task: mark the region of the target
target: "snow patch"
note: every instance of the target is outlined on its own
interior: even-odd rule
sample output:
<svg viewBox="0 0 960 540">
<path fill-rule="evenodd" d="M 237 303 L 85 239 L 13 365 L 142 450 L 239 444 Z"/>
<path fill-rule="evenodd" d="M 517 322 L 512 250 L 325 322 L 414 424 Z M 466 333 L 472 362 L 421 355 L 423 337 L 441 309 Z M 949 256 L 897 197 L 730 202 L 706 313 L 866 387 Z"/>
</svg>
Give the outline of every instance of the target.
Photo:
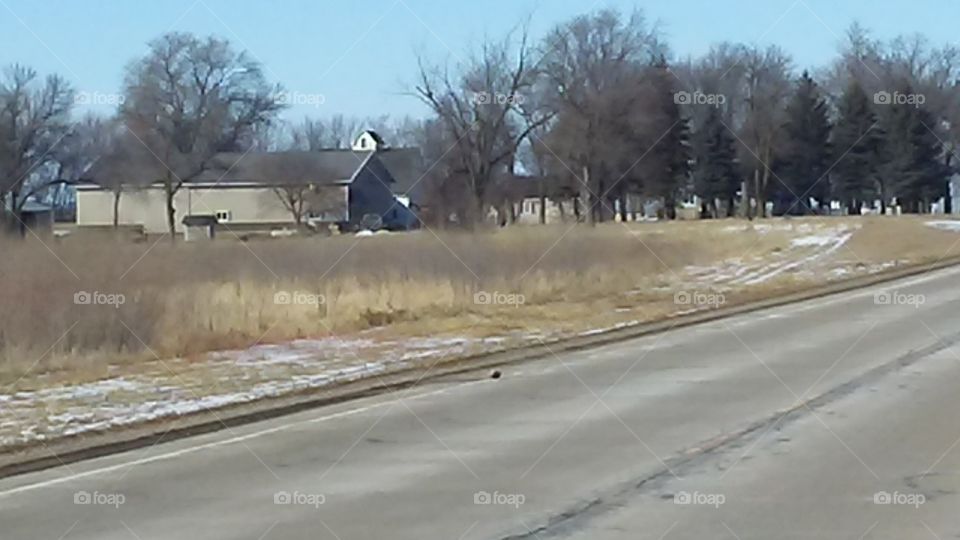
<svg viewBox="0 0 960 540">
<path fill-rule="evenodd" d="M 0 447 L 131 425 L 190 414 L 379 375 L 413 366 L 418 362 L 438 362 L 444 359 L 500 350 L 515 344 L 533 343 L 554 337 L 526 332 L 512 332 L 501 336 L 480 338 L 455 336 L 375 340 L 370 337 L 305 339 L 283 344 L 266 344 L 244 349 L 213 352 L 196 359 L 172 359 L 152 372 L 91 382 L 0 395 Z"/>
<path fill-rule="evenodd" d="M 949 220 L 944 220 L 940 221 L 931 221 L 925 222 L 925 225 L 936 229 L 954 232 L 960 232 L 960 220 L 955 221 Z"/>
</svg>

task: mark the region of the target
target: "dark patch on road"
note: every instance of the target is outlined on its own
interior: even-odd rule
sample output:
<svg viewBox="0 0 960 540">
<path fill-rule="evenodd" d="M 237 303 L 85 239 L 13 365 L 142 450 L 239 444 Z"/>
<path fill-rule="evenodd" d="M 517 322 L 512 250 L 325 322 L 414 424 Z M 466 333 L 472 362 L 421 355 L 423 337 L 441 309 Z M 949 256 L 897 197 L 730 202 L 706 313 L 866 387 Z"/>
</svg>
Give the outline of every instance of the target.
<svg viewBox="0 0 960 540">
<path fill-rule="evenodd" d="M 960 474 L 954 473 L 927 472 L 920 474 L 907 477 L 904 480 L 904 484 L 915 491 L 923 494 L 928 501 L 943 496 L 957 495 L 957 491 L 952 487 L 957 485 L 957 478 Z"/>
<path fill-rule="evenodd" d="M 593 520 L 625 505 L 635 497 L 659 492 L 667 482 L 683 473 L 709 465 L 708 461 L 763 435 L 779 424 L 780 428 L 794 422 L 859 390 L 875 390 L 869 387 L 884 378 L 935 354 L 960 343 L 960 331 L 930 345 L 913 351 L 867 371 L 851 380 L 783 411 L 778 411 L 741 429 L 704 442 L 663 461 L 665 467 L 646 476 L 618 484 L 592 499 L 584 501 L 548 518 L 540 525 L 518 533 L 502 536 L 497 540 L 540 540 L 563 537 L 585 529 Z M 744 455 L 743 460 L 750 459 Z"/>
<path fill-rule="evenodd" d="M 365 442 L 372 444 L 382 444 L 387 442 L 386 440 L 381 438 L 375 437 L 367 437 L 366 439 L 365 437 Z"/>
</svg>

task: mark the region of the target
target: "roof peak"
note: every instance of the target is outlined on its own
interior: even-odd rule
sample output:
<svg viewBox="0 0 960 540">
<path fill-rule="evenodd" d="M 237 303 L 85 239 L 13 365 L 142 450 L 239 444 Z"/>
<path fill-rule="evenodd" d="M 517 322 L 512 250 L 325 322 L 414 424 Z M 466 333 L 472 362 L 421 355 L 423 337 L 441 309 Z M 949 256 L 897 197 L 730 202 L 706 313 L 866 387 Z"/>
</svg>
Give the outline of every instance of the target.
<svg viewBox="0 0 960 540">
<path fill-rule="evenodd" d="M 354 151 L 377 151 L 388 147 L 382 137 L 375 131 L 367 129 L 361 132 L 355 141 L 352 147 Z"/>
</svg>

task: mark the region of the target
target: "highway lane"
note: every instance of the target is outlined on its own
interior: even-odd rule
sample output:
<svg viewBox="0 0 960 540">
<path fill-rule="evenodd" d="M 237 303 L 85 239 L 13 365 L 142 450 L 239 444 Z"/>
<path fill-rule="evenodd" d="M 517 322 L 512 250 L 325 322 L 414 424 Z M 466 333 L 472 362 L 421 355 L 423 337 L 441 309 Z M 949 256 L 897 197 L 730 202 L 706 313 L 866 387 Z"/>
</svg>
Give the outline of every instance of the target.
<svg viewBox="0 0 960 540">
<path fill-rule="evenodd" d="M 0 539 L 320 539 L 687 538 L 946 538 L 960 534 L 956 513 L 960 430 L 958 384 L 960 377 L 960 270 L 948 270 L 898 283 L 746 315 L 590 350 L 561 354 L 508 368 L 500 381 L 478 376 L 431 381 L 408 390 L 0 481 Z M 873 496 L 887 492 L 899 503 L 925 498 L 922 504 L 874 504 Z M 895 290 L 893 303 L 877 303 L 876 293 Z"/>
<path fill-rule="evenodd" d="M 960 530 L 960 493 L 960 423 L 957 419 L 960 363 L 955 351 L 941 351 L 914 365 L 891 374 L 816 411 L 744 439 L 714 455 L 695 460 L 676 471 L 678 477 L 664 476 L 640 489 L 628 489 L 603 504 L 607 512 L 596 512 L 574 528 L 557 528 L 539 538 L 588 538 L 597 540 L 651 538 L 805 539 L 809 538 L 932 539 L 956 538 Z"/>
</svg>

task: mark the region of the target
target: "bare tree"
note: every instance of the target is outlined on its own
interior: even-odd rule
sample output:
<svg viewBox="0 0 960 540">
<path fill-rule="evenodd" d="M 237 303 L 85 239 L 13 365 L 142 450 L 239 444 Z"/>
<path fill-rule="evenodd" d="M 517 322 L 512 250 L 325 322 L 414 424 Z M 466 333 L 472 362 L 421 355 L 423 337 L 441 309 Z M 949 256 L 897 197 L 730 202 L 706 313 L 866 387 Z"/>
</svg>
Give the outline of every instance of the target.
<svg viewBox="0 0 960 540">
<path fill-rule="evenodd" d="M 624 177 L 631 170 L 624 166 L 624 156 L 636 153 L 635 138 L 625 136 L 641 118 L 638 114 L 639 95 L 634 91 L 641 81 L 643 68 L 664 51 L 655 31 L 648 29 L 642 13 L 636 10 L 625 20 L 617 11 L 603 10 L 596 13 L 578 17 L 552 30 L 545 39 L 542 72 L 548 83 L 544 86 L 552 95 L 552 107 L 560 115 L 548 147 L 572 163 L 571 174 L 581 179 L 581 199 L 587 203 L 586 216 L 592 221 L 605 219 L 604 198 L 608 193 L 622 190 Z"/>
<path fill-rule="evenodd" d="M 854 24 L 847 30 L 847 39 L 840 50 L 840 57 L 826 70 L 826 87 L 835 99 L 854 81 L 876 100 L 906 86 L 910 87 L 916 98 L 922 99 L 921 107 L 930 114 L 930 121 L 922 128 L 931 132 L 943 143 L 942 162 L 949 169 L 956 170 L 956 150 L 960 145 L 960 49 L 953 45 L 933 47 L 923 35 L 900 36 L 886 42 L 875 39 L 861 26 Z M 879 107 L 881 124 L 891 107 Z M 951 197 L 946 197 L 947 210 L 952 211 Z M 881 179 L 881 188 L 890 179 Z M 944 186 L 943 193 L 949 193 L 949 186 Z"/>
<path fill-rule="evenodd" d="M 346 196 L 343 187 L 332 182 L 339 179 L 335 173 L 319 165 L 315 155 L 308 151 L 294 149 L 265 153 L 259 153 L 233 168 L 233 173 L 252 178 L 269 179 L 273 185 L 270 191 L 286 209 L 297 226 L 302 225 L 307 217 L 327 213 L 340 212 L 345 214 Z"/>
<path fill-rule="evenodd" d="M 347 117 L 340 114 L 327 118 L 306 118 L 288 128 L 288 146 L 293 149 L 313 151 L 336 149 L 349 149 L 361 131 L 369 129 L 378 133 L 391 147 L 416 146 L 416 132 L 421 126 L 421 121 L 408 117 L 393 119 L 388 115 L 372 117 Z"/>
<path fill-rule="evenodd" d="M 298 228 L 307 216 L 333 211 L 338 197 L 342 206 L 346 202 L 337 186 L 328 183 L 332 176 L 316 169 L 315 163 L 306 152 L 291 151 L 273 156 L 280 159 L 267 159 L 262 161 L 265 169 L 262 174 L 269 174 L 281 180 L 281 184 L 273 188 L 273 192 L 291 215 Z"/>
<path fill-rule="evenodd" d="M 529 138 L 522 147 L 519 155 L 521 162 L 526 170 L 536 178 L 537 184 L 537 194 L 539 201 L 539 212 L 538 221 L 542 224 L 547 224 L 546 207 L 547 199 L 554 194 L 556 186 L 555 177 L 550 176 L 550 171 L 556 169 L 555 159 L 545 140 L 549 137 L 550 126 L 545 124 L 532 131 Z"/>
<path fill-rule="evenodd" d="M 149 150 L 117 119 L 88 118 L 76 128 L 76 142 L 70 145 L 71 150 L 67 161 L 63 162 L 66 171 L 74 171 L 63 175 L 92 181 L 101 187 L 110 191 L 113 196 L 113 227 L 117 228 L 119 224 L 121 197 L 125 193 L 143 188 L 155 179 L 143 176 L 143 163 L 149 163 L 154 159 Z"/>
<path fill-rule="evenodd" d="M 35 71 L 19 64 L 6 68 L 0 81 L 0 219 L 0 223 L 22 221 L 20 214 L 23 205 L 36 186 L 31 189 L 25 189 L 32 175 L 41 173 L 46 166 L 54 162 L 53 151 L 70 130 L 69 116 L 74 100 L 74 92 L 65 80 L 55 75 L 48 76 L 41 84 Z M 9 208 L 12 219 L 7 218 L 6 213 Z"/>
<path fill-rule="evenodd" d="M 348 149 L 366 121 L 360 119 L 347 117 L 341 115 L 336 115 L 330 118 L 320 119 L 306 118 L 301 122 L 290 129 L 291 147 L 298 149 L 312 151 L 335 149 Z"/>
<path fill-rule="evenodd" d="M 114 119 L 105 119 L 92 115 L 88 115 L 71 125 L 70 130 L 53 152 L 57 163 L 57 178 L 63 179 L 69 183 L 74 183 L 83 177 L 94 163 L 108 151 L 120 127 Z"/>
<path fill-rule="evenodd" d="M 373 120 L 370 124 L 371 128 L 378 132 L 391 147 L 418 147 L 421 136 L 421 131 L 424 125 L 424 121 L 408 116 L 401 118 L 392 118 L 385 116 Z"/>
<path fill-rule="evenodd" d="M 538 74 L 539 58 L 529 43 L 525 27 L 516 45 L 510 35 L 498 42 L 486 42 L 466 60 L 453 67 L 428 65 L 423 58 L 419 59 L 420 70 L 414 94 L 433 111 L 453 145 L 451 153 L 457 163 L 458 177 L 464 181 L 473 200 L 470 215 L 464 217 L 470 225 L 482 220 L 490 203 L 488 199 L 491 189 L 500 178 L 512 174 L 518 147 L 534 129 L 550 120 L 550 113 L 544 110 L 532 111 L 526 104 L 533 101 L 531 94 Z"/>
<path fill-rule="evenodd" d="M 417 203 L 421 220 L 432 227 L 443 228 L 449 225 L 463 225 L 463 219 L 473 213 L 473 196 L 469 188 L 469 181 L 457 155 L 457 142 L 439 118 L 430 118 L 408 125 L 403 140 L 405 145 L 418 148 L 426 166 L 422 177 L 418 179 L 416 188 L 420 194 Z"/>
<path fill-rule="evenodd" d="M 125 98 L 121 113 L 124 123 L 138 140 L 149 149 L 155 159 L 145 166 L 145 173 L 160 180 L 165 191 L 167 220 L 171 237 L 175 237 L 176 210 L 174 206 L 174 197 L 183 184 L 211 168 L 214 156 L 219 152 L 241 150 L 251 144 L 256 128 L 273 121 L 282 104 L 277 98 L 281 88 L 268 85 L 258 63 L 243 53 L 236 53 L 227 41 L 214 38 L 201 39 L 190 34 L 169 33 L 150 43 L 150 53 L 129 65 L 125 79 Z"/>
<path fill-rule="evenodd" d="M 290 183 L 275 187 L 272 191 L 291 215 L 297 227 L 303 226 L 305 218 L 315 216 L 322 216 L 326 214 L 342 214 L 347 203 L 346 198 L 339 186 L 326 184 L 309 184 Z"/>
<path fill-rule="evenodd" d="M 753 48 L 744 51 L 743 72 L 744 119 L 741 129 L 741 140 L 750 145 L 746 152 L 741 152 L 741 162 L 752 170 L 752 187 L 744 192 L 745 214 L 752 218 L 747 192 L 752 192 L 757 200 L 758 217 L 766 217 L 766 203 L 775 151 L 785 118 L 784 113 L 786 104 L 791 92 L 791 81 L 790 77 L 791 63 L 789 56 L 777 47 L 772 46 L 764 50 Z"/>
<path fill-rule="evenodd" d="M 777 46 L 763 48 L 751 47 L 736 43 L 723 42 L 714 46 L 703 56 L 695 60 L 688 60 L 677 68 L 680 78 L 688 86 L 686 91 L 723 96 L 722 113 L 721 118 L 725 127 L 736 134 L 738 152 L 744 175 L 749 177 L 743 183 L 742 202 L 744 215 L 752 218 L 752 210 L 749 205 L 751 195 L 756 198 L 759 216 L 765 215 L 766 199 L 774 174 L 773 169 L 784 117 L 784 109 L 791 90 L 791 58 Z M 711 106 L 688 106 L 696 131 L 704 125 L 711 110 Z"/>
<path fill-rule="evenodd" d="M 295 223 L 298 227 L 302 224 L 303 218 L 307 209 L 307 202 L 312 190 L 310 185 L 304 184 L 298 185 L 285 185 L 272 188 L 273 192 L 281 202 L 286 210 L 290 213 Z"/>
</svg>

